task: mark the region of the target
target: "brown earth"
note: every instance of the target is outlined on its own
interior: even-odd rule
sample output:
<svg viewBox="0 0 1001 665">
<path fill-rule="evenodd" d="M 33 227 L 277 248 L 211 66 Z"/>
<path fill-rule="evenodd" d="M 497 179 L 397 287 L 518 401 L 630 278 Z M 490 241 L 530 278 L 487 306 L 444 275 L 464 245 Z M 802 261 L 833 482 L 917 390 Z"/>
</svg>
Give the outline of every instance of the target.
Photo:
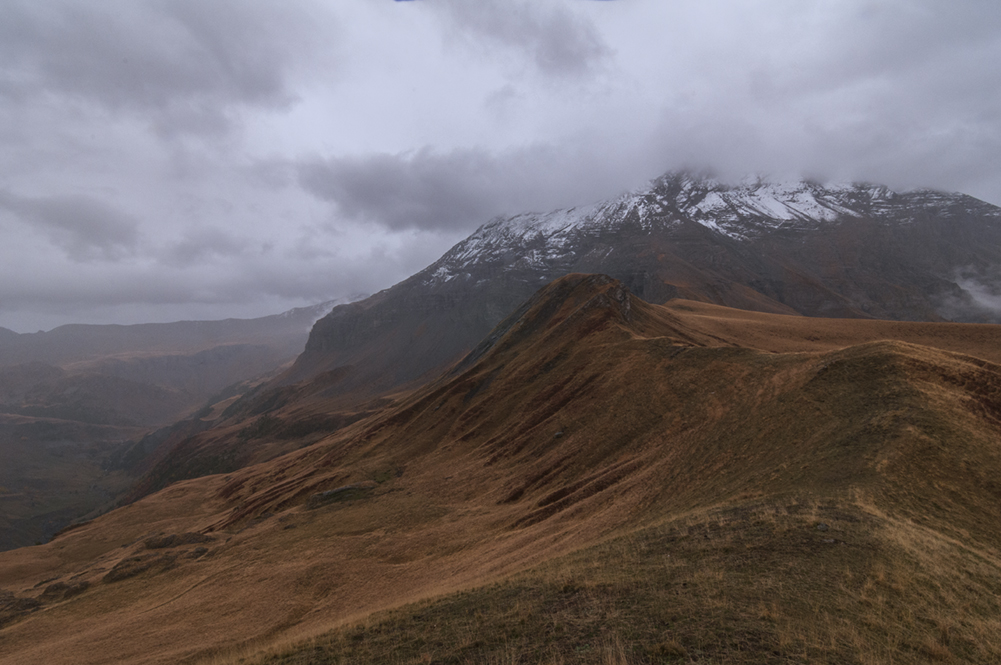
<svg viewBox="0 0 1001 665">
<path fill-rule="evenodd" d="M 543 289 L 447 375 L 308 447 L 232 473 L 183 481 L 59 536 L 47 545 L 0 553 L 0 662 L 93 663 L 268 662 L 883 662 L 896 652 L 902 661 L 995 662 L 1001 657 L 997 600 L 1001 585 L 1001 366 L 1000 328 L 991 325 L 827 320 L 745 312 L 686 301 L 650 306 L 607 277 L 571 275 Z M 291 404 L 272 417 L 291 419 Z"/>
</svg>

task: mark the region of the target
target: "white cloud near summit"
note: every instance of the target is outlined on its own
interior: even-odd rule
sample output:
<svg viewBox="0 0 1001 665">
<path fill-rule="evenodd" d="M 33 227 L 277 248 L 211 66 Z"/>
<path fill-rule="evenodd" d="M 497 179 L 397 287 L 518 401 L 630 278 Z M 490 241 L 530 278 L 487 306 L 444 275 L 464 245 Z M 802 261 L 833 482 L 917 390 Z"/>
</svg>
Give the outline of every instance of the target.
<svg viewBox="0 0 1001 665">
<path fill-rule="evenodd" d="M 637 186 L 671 168 L 709 169 L 732 179 L 750 173 L 870 180 L 899 188 L 926 186 L 962 191 L 1001 204 L 1001 62 L 1001 7 L 983 0 L 946 4 L 929 0 L 733 1 L 593 0 L 303 0 L 288 4 L 262 0 L 45 0 L 7 0 L 0 21 L 0 311 L 0 325 L 24 331 L 71 322 L 100 323 L 263 315 L 320 301 L 385 288 L 421 268 L 493 215 L 587 203 Z"/>
</svg>

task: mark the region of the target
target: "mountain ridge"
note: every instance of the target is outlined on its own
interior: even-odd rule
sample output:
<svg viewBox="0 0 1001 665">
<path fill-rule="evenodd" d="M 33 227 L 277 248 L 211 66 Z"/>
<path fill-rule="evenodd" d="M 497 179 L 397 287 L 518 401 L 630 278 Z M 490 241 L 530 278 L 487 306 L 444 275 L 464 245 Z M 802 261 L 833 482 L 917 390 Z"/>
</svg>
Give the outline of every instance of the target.
<svg viewBox="0 0 1001 665">
<path fill-rule="evenodd" d="M 668 173 L 642 189 L 591 206 L 491 220 L 422 271 L 366 299 L 337 307 L 316 323 L 302 353 L 288 371 L 246 395 L 227 409 L 222 427 L 254 414 L 264 416 L 296 401 L 303 406 L 297 417 L 317 430 L 352 422 L 385 395 L 414 389 L 458 362 L 545 284 L 572 273 L 605 273 L 621 281 L 630 292 L 655 304 L 682 299 L 785 315 L 943 321 L 938 300 L 960 302 L 964 292 L 953 273 L 960 267 L 990 275 L 990 266 L 1001 266 L 1001 209 L 963 195 L 920 190 L 899 193 L 875 184 L 822 185 L 809 181 L 770 183 L 760 177 L 735 185 L 688 173 Z M 177 456 L 166 455 L 151 472 L 159 480 L 141 483 L 145 491 L 162 487 L 165 480 L 188 477 L 205 470 L 230 470 L 261 457 L 256 438 L 246 442 L 206 431 L 179 443 Z M 242 425 L 248 431 L 279 428 L 287 434 L 309 428 L 292 424 L 287 415 L 261 425 Z M 286 450 L 293 440 L 266 449 L 271 455 Z M 310 404 L 326 404 L 332 413 L 317 413 Z M 723 232 L 737 224 L 747 232 Z"/>
<path fill-rule="evenodd" d="M 965 195 L 921 190 L 897 193 L 883 186 L 858 184 L 827 188 L 809 181 L 775 186 L 759 179 L 735 186 L 681 171 L 665 174 L 647 187 L 592 206 L 492 219 L 425 269 L 366 300 L 336 308 L 314 325 L 303 354 L 283 380 L 290 383 L 341 367 L 354 367 L 355 375 L 342 389 L 372 394 L 421 381 L 458 359 L 539 287 L 568 273 L 606 273 L 623 282 L 634 294 L 657 304 L 676 297 L 757 311 L 814 316 L 901 320 L 997 322 L 1001 314 L 962 285 L 967 278 L 989 290 L 1001 287 L 1001 209 Z M 805 216 L 808 210 L 822 210 L 817 218 Z"/>
</svg>

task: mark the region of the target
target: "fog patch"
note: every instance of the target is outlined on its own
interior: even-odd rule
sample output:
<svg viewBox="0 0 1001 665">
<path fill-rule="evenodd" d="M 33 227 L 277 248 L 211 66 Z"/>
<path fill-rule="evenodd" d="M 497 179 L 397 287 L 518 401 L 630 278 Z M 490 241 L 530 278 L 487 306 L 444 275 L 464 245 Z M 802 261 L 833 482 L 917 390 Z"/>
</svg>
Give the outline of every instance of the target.
<svg viewBox="0 0 1001 665">
<path fill-rule="evenodd" d="M 944 298 L 938 312 L 949 320 L 991 323 L 1001 323 L 1001 269 L 996 267 L 988 270 L 979 270 L 970 266 L 956 271 L 953 281 L 957 288 L 956 292 Z"/>
</svg>

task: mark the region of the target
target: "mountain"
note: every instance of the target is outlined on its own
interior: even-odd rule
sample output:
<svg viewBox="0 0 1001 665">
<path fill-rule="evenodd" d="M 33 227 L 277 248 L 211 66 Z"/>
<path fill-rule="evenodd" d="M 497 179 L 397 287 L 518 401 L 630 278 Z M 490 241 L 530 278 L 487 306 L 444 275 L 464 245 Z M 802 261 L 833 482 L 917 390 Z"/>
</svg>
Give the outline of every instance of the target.
<svg viewBox="0 0 1001 665">
<path fill-rule="evenodd" d="M 102 424 L 49 417 L 0 414 L 0 551 L 46 542 L 56 533 L 78 518 L 111 504 L 114 498 L 130 487 L 134 479 L 122 468 L 110 468 L 109 460 L 131 440 L 141 437 L 149 430 L 140 427 Z"/>
<path fill-rule="evenodd" d="M 48 332 L 0 336 L 0 412 L 51 417 L 105 424 L 133 426 L 160 426 L 169 424 L 204 405 L 204 401 L 228 386 L 265 374 L 294 359 L 301 351 L 313 323 L 336 305 L 334 301 L 310 307 L 294 309 L 281 314 L 249 320 L 187 321 L 163 324 L 119 325 L 65 325 Z"/>
<path fill-rule="evenodd" d="M 634 293 L 656 304 L 677 297 L 757 311 L 814 316 L 929 321 L 999 322 L 1001 315 L 984 296 L 1001 288 L 1001 209 L 965 195 L 922 190 L 897 193 L 885 187 L 865 184 L 823 185 L 811 182 L 773 183 L 754 178 L 735 186 L 687 173 L 669 173 L 642 189 L 592 206 L 496 219 L 486 224 L 422 272 L 365 300 L 337 307 L 314 326 L 304 353 L 284 380 L 291 383 L 333 369 L 346 370 L 339 390 L 370 395 L 427 378 L 458 358 L 539 287 L 566 274 L 576 272 L 606 273 L 622 281 Z"/>
<path fill-rule="evenodd" d="M 171 437 L 161 455 L 143 468 L 144 476 L 130 498 L 203 473 L 229 471 L 293 449 L 372 410 L 371 402 L 393 392 L 411 389 L 434 377 L 465 354 L 503 318 L 542 285 L 571 272 L 606 273 L 623 282 L 633 292 L 654 303 L 683 298 L 755 311 L 813 316 L 930 321 L 994 321 L 990 293 L 1001 285 L 1001 209 L 968 196 L 922 190 L 898 193 L 882 186 L 862 184 L 775 183 L 753 178 L 736 185 L 688 173 L 670 173 L 635 192 L 589 206 L 540 214 L 525 214 L 491 220 L 420 273 L 365 300 L 339 306 L 315 324 L 303 352 L 288 372 L 251 392 L 225 412 L 214 429 Z M 299 405 L 296 415 L 277 419 L 267 414 L 291 402 Z M 281 440 L 262 445 L 264 431 L 282 432 Z M 268 416 L 258 427 L 245 419 Z"/>
<path fill-rule="evenodd" d="M 809 318 L 738 310 L 684 299 L 649 305 L 609 276 L 572 274 L 547 286 L 509 315 L 448 373 L 300 450 L 237 471 L 184 481 L 59 535 L 47 545 L 0 553 L 0 662 L 94 663 L 563 662 L 775 662 L 998 661 L 997 594 L 1001 586 L 1001 455 L 1001 353 L 996 325 Z M 290 402 L 273 412 L 278 419 L 296 407 Z"/>
</svg>

